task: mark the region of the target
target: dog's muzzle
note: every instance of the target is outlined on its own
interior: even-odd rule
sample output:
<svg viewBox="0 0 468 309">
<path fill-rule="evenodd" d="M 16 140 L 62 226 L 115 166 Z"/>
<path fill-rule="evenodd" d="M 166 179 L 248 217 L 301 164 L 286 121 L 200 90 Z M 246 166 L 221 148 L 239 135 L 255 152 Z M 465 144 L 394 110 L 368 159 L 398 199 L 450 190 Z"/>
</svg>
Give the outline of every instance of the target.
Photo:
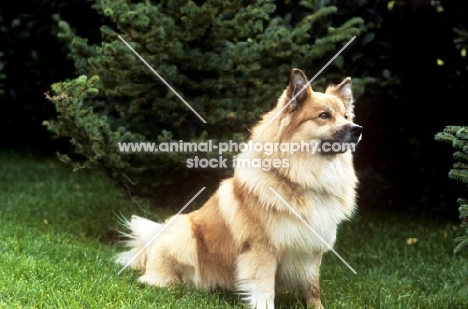
<svg viewBox="0 0 468 309">
<path fill-rule="evenodd" d="M 321 153 L 326 154 L 334 154 L 343 153 L 349 150 L 354 152 L 357 145 L 362 138 L 362 126 L 354 124 L 344 126 L 334 134 L 332 139 L 324 140 L 321 141 L 320 149 Z"/>
</svg>

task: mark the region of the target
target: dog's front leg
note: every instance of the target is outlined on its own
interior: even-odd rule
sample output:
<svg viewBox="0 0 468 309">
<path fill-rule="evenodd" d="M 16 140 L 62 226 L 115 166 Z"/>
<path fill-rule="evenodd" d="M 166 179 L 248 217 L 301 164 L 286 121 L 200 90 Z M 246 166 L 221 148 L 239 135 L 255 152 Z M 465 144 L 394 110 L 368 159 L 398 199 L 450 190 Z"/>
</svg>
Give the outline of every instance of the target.
<svg viewBox="0 0 468 309">
<path fill-rule="evenodd" d="M 275 285 L 275 278 L 277 266 L 277 257 L 271 252 L 252 249 L 239 255 L 237 261 L 236 278 L 237 276 L 237 288 L 240 290 L 244 300 L 248 302 L 251 308 L 260 309 L 274 309 Z"/>
<path fill-rule="evenodd" d="M 307 306 L 314 309 L 323 309 L 321 302 L 320 295 L 319 274 L 319 270 L 321 262 L 322 252 L 317 253 L 307 265 L 305 271 L 307 278 L 303 293 L 306 300 Z"/>
</svg>

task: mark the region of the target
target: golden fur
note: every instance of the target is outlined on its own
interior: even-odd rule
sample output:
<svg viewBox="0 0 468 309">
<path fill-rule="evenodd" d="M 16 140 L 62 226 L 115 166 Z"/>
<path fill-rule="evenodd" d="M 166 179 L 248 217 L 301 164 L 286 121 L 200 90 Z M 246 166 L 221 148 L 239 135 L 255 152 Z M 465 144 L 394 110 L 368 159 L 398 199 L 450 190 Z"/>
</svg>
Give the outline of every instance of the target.
<svg viewBox="0 0 468 309">
<path fill-rule="evenodd" d="M 355 207 L 355 191 L 357 183 L 350 151 L 330 154 L 303 152 L 290 153 L 278 151 L 269 156 L 262 152 L 243 152 L 237 158 L 250 159 L 288 159 L 289 166 L 265 171 L 260 168 L 236 168 L 233 177 L 222 181 L 216 193 L 198 210 L 177 217 L 132 263 L 133 267 L 145 273 L 138 280 L 151 285 L 166 286 L 188 281 L 198 287 L 209 288 L 221 287 L 240 291 L 251 308 L 274 308 L 275 289 L 286 288 L 300 291 L 308 305 L 321 309 L 319 282 L 319 268 L 322 255 L 328 248 L 269 188 L 275 189 L 330 246 L 334 243 L 338 223 L 351 216 Z M 252 129 L 251 140 L 258 143 L 336 140 L 358 142 L 361 128 L 353 123 L 353 101 L 351 89 L 351 78 L 346 78 L 340 85 L 328 87 L 325 93 L 314 92 L 310 86 L 300 94 L 300 90 L 307 82 L 307 77 L 299 70 L 293 69 L 290 83 L 279 99 L 276 108 L 264 115 L 262 120 Z M 131 250 L 119 255 L 118 261 L 125 265 L 164 225 L 134 216 L 127 225 L 131 231 L 129 245 Z M 283 108 L 294 95 L 298 95 L 289 106 Z"/>
</svg>

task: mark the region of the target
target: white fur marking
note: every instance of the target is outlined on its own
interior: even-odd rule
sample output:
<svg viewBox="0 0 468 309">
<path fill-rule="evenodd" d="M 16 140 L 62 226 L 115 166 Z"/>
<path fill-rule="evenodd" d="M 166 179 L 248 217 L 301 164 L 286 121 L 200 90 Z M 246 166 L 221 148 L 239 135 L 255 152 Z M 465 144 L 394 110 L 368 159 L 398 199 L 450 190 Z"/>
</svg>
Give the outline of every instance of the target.
<svg viewBox="0 0 468 309">
<path fill-rule="evenodd" d="M 294 210 L 294 208 L 289 205 L 275 190 L 270 187 L 269 189 L 290 209 L 310 230 L 327 246 L 329 250 L 333 252 L 354 274 L 358 274 L 357 273 L 340 255 L 334 250 L 332 246 L 327 243 L 305 220 Z"/>
</svg>

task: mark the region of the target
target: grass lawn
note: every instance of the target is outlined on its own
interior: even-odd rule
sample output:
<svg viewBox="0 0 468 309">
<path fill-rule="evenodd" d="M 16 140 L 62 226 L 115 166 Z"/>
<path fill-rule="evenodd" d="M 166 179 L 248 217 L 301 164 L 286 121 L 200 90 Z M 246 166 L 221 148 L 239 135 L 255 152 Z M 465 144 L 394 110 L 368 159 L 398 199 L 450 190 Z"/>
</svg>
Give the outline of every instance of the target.
<svg viewBox="0 0 468 309">
<path fill-rule="evenodd" d="M 82 171 L 74 173 L 55 159 L 0 152 L 0 308 L 191 308 L 245 308 L 234 293 L 221 291 L 211 292 L 199 291 L 187 286 L 165 289 L 143 286 L 137 283 L 138 273 L 129 269 L 117 276 L 120 267 L 114 263 L 113 257 L 121 249 L 114 241 L 118 215 L 143 214 L 149 210 L 147 205 L 137 205 L 104 178 Z M 335 249 L 357 272 L 356 276 L 337 258 L 330 252 L 324 256 L 321 273 L 322 299 L 325 308 L 438 308 L 468 308 L 468 255 L 453 257 L 452 252 L 459 222 L 442 222 L 425 218 L 412 218 L 394 214 L 378 215 L 359 213 L 353 220 L 341 225 Z M 292 293 L 280 293 L 276 298 L 277 308 L 303 308 L 297 295 Z M 158 214 L 163 217 L 171 211 L 165 210 Z"/>
</svg>

